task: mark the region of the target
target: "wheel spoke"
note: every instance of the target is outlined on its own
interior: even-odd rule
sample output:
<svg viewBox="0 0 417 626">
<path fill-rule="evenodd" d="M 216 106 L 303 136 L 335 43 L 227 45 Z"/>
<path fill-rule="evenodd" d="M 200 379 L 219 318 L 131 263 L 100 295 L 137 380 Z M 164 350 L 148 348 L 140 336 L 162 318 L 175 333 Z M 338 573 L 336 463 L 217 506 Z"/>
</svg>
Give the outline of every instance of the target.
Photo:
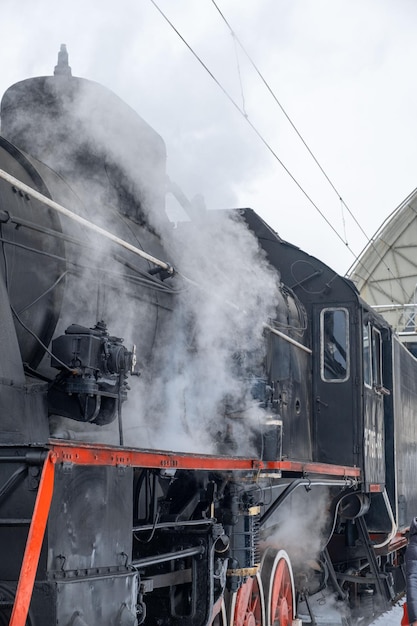
<svg viewBox="0 0 417 626">
<path fill-rule="evenodd" d="M 265 616 L 263 592 L 261 577 L 258 573 L 255 577 L 251 577 L 246 580 L 236 593 L 232 594 L 230 606 L 230 626 L 265 626 Z"/>
</svg>

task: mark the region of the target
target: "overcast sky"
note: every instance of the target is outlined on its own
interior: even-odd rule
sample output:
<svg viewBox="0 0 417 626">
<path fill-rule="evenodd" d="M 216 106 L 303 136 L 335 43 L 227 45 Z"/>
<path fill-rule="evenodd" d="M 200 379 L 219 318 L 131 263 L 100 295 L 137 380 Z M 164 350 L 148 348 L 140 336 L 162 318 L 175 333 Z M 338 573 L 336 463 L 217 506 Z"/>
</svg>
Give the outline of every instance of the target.
<svg viewBox="0 0 417 626">
<path fill-rule="evenodd" d="M 340 240 L 153 5 L 150 0 L 123 0 L 113 1 L 1 0 L 0 92 L 19 80 L 34 76 L 52 74 L 61 42 L 67 45 L 73 74 L 100 82 L 118 94 L 161 134 L 167 145 L 169 174 L 189 197 L 202 193 L 208 208 L 251 206 L 285 239 L 297 245 L 344 273 L 355 258 L 344 243 Z M 415 142 L 417 135 L 417 100 L 415 74 L 417 54 L 417 2 L 413 0 L 216 0 L 217 4 L 274 93 L 368 237 L 417 185 Z M 211 0 L 156 0 L 159 6 L 237 104 L 324 215 L 357 255 L 367 241 L 308 153 L 234 38 Z"/>
</svg>

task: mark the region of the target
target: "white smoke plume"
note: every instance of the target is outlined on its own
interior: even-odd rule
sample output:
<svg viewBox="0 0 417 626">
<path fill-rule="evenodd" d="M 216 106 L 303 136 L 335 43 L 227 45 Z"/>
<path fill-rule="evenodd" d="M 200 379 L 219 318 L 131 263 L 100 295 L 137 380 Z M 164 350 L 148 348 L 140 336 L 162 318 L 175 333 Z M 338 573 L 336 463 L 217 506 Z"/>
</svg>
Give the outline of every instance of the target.
<svg viewBox="0 0 417 626">
<path fill-rule="evenodd" d="M 104 90 L 81 80 L 75 93 L 65 87 L 65 78 L 58 77 L 58 82 L 48 79 L 51 89 L 64 89 L 63 109 L 67 116 L 49 127 L 50 137 L 43 137 L 44 126 L 29 116 L 18 123 L 25 125 L 27 152 L 33 145 L 51 167 L 70 179 L 70 184 L 81 199 L 89 219 L 147 250 L 147 240 L 137 227 L 133 229 L 117 210 L 118 190 L 113 183 L 123 180 L 124 189 L 137 198 L 142 216 L 148 223 L 162 254 L 167 254 L 180 274 L 167 282 L 179 293 L 171 299 L 172 314 L 162 326 L 156 318 L 162 315 L 159 301 L 152 296 L 139 302 L 131 297 L 132 284 L 108 291 L 115 248 L 90 236 L 89 254 L 79 257 L 85 266 L 69 277 L 58 334 L 71 322 L 92 326 L 102 314 L 111 333 L 125 338 L 125 345 L 137 344 L 141 378 L 132 380 L 128 400 L 124 405 L 125 443 L 135 446 L 187 451 L 214 452 L 223 438 L 233 439 L 236 453 L 253 453 L 252 436 L 263 420 L 262 411 L 251 396 L 249 377 L 262 375 L 262 363 L 265 351 L 264 324 L 274 317 L 280 277 L 268 264 L 254 236 L 236 212 L 207 211 L 183 227 L 175 228 L 165 213 L 166 174 L 164 145 L 160 137 L 112 94 L 106 99 Z M 78 178 L 70 160 L 79 155 Z M 115 424 L 107 430 L 118 438 Z M 93 293 L 100 278 L 102 285 L 97 293 Z M 225 413 L 231 413 L 226 426 Z M 151 357 L 145 343 L 151 346 Z M 80 167 L 85 160 L 85 173 Z"/>
<path fill-rule="evenodd" d="M 259 375 L 264 353 L 263 325 L 274 313 L 279 277 L 267 264 L 259 249 L 257 241 L 244 223 L 235 215 L 209 212 L 205 219 L 187 224 L 185 228 L 169 232 L 171 251 L 185 277 L 183 289 L 177 300 L 171 323 L 166 327 L 164 336 L 159 340 L 156 354 L 157 372 L 152 374 L 153 380 L 149 381 L 145 373 L 142 388 L 142 420 L 151 420 L 153 427 L 150 444 L 166 448 L 212 452 L 217 435 L 224 430 L 225 402 L 231 407 L 239 406 L 244 414 L 243 420 L 233 420 L 233 438 L 240 431 L 239 453 L 249 453 L 251 429 L 256 426 L 261 414 L 250 394 L 249 374 Z"/>
<path fill-rule="evenodd" d="M 79 113 L 83 135 L 97 154 L 105 152 L 110 161 L 116 163 L 122 177 L 130 182 L 141 201 L 141 206 L 150 225 L 161 238 L 163 249 L 168 252 L 180 276 L 171 281 L 180 292 L 173 303 L 173 312 L 169 321 L 154 339 L 152 365 L 139 359 L 141 378 L 131 383 L 132 390 L 124 407 L 126 442 L 130 445 L 199 452 L 213 452 L 226 430 L 224 413 L 239 407 L 240 420 L 230 419 L 234 445 L 241 454 L 253 453 L 251 434 L 262 422 L 262 412 L 251 397 L 249 377 L 260 375 L 265 349 L 264 324 L 274 317 L 280 276 L 268 264 L 255 237 L 236 212 L 207 211 L 178 229 L 167 219 L 163 201 L 167 179 L 158 166 L 163 150 L 157 141 L 158 157 L 147 149 L 145 140 L 150 132 L 143 122 L 140 128 L 141 137 L 130 132 L 129 121 L 136 122 L 134 112 L 125 108 L 126 120 L 115 120 L 111 110 L 112 100 L 100 107 L 92 101 L 89 85 L 79 95 Z M 144 322 L 127 300 L 123 304 L 125 326 L 122 335 L 134 341 Z"/>
</svg>

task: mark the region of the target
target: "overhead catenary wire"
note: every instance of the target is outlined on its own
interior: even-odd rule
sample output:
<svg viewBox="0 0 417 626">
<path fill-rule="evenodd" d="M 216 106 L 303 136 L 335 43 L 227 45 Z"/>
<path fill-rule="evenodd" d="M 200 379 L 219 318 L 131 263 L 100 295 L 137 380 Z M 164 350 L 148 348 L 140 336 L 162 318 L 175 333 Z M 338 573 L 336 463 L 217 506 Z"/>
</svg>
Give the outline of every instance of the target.
<svg viewBox="0 0 417 626">
<path fill-rule="evenodd" d="M 338 231 L 328 219 L 311 197 L 279 157 L 272 147 L 257 128 L 246 113 L 230 95 L 191 46 L 185 39 L 174 25 L 160 8 L 154 0 L 150 1 L 169 25 L 174 31 L 220 89 L 231 103 L 243 117 L 267 149 L 288 175 L 306 198 L 319 214 L 352 255 L 356 258 L 356 254 L 345 241 Z"/>
<path fill-rule="evenodd" d="M 370 238 L 344 200 L 341 194 L 336 187 L 313 152 L 289 115 L 266 80 L 241 41 L 236 34 L 215 1 L 216 0 L 211 0 L 213 4 L 229 29 L 234 39 L 239 45 L 250 63 L 261 80 L 282 112 L 285 117 L 293 129 L 308 152 L 327 181 L 340 200 L 341 207 L 346 209 L 360 230 L 369 243 Z M 347 237 L 345 242 L 347 242 Z"/>
<path fill-rule="evenodd" d="M 239 55 L 237 47 L 237 39 L 234 34 L 232 30 L 231 32 L 232 36 L 234 45 L 234 49 L 235 53 L 237 68 L 238 75 L 240 88 L 242 103 L 242 109 L 245 115 L 247 115 L 245 103 L 245 97 L 244 93 L 242 77 L 240 68 Z"/>
<path fill-rule="evenodd" d="M 345 208 L 365 238 L 367 242 L 366 246 L 373 247 L 379 259 L 386 268 L 389 274 L 398 282 L 397 278 L 381 256 L 376 248 L 374 238 L 368 235 L 354 214 L 344 200 L 341 194 L 332 181 L 296 126 L 257 66 L 241 41 L 220 9 L 215 0 L 211 0 L 213 4 L 228 28 L 233 38 L 235 45 L 238 44 L 257 74 L 284 115 L 321 172 L 339 199 L 341 207 L 344 236 L 344 244 L 348 245 L 345 221 L 343 208 Z M 355 261 L 345 274 L 348 276 L 355 263 L 359 264 L 363 266 L 361 259 L 362 254 L 361 252 L 355 256 Z M 402 291 L 406 298 L 410 295 L 405 292 L 401 283 L 399 283 Z"/>
<path fill-rule="evenodd" d="M 257 74 L 291 126 L 310 155 L 338 197 L 342 206 L 345 207 L 367 240 L 370 240 L 366 233 L 362 228 L 360 224 L 343 199 L 340 193 L 324 169 L 298 129 L 286 110 L 278 99 L 276 95 L 252 58 L 224 15 L 215 1 L 216 0 L 211 0 L 213 4 L 230 31 L 234 40 L 240 47 Z"/>
<path fill-rule="evenodd" d="M 355 263 L 362 265 L 361 254 L 356 254 L 352 249 L 347 241 L 345 224 L 344 230 L 345 237 L 342 236 L 309 195 L 286 166 L 260 132 L 251 121 L 245 107 L 241 108 L 222 85 L 161 9 L 154 0 L 150 0 L 155 7 L 197 60 L 207 72 L 228 99 L 251 127 L 258 137 L 273 156 L 319 214 L 344 245 L 355 258 L 352 268 Z M 288 114 L 283 107 L 267 82 L 230 25 L 214 0 L 212 2 L 228 27 L 233 37 L 234 41 L 238 43 L 266 87 L 298 136 L 340 201 L 343 215 L 343 208 L 344 206 L 364 236 L 368 243 L 373 247 L 380 260 L 394 280 L 399 282 L 400 288 L 404 294 L 405 298 L 409 297 L 405 290 L 376 248 L 373 238 L 368 235 L 353 213 L 343 199 L 343 198 L 306 142 Z M 242 97 L 244 103 L 243 94 Z"/>
</svg>

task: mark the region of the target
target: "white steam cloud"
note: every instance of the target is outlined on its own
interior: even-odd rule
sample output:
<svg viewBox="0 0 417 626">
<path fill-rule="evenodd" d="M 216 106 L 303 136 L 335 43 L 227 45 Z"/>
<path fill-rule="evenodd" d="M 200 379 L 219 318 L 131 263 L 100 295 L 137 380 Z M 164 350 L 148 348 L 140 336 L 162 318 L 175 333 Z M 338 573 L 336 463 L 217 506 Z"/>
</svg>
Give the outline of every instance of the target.
<svg viewBox="0 0 417 626">
<path fill-rule="evenodd" d="M 328 510 L 330 499 L 327 488 L 313 487 L 310 492 L 301 487 L 289 499 L 283 506 L 279 507 L 274 517 L 274 527 L 265 530 L 264 548 L 268 547 L 283 548 L 287 551 L 294 569 L 305 569 L 306 563 L 311 562 L 312 567 L 319 556 L 325 544 L 327 527 L 329 520 Z"/>
<path fill-rule="evenodd" d="M 236 454 L 254 453 L 251 442 L 264 417 L 258 403 L 252 398 L 250 376 L 262 376 L 262 363 L 265 356 L 264 324 L 275 316 L 280 277 L 268 264 L 255 236 L 251 233 L 238 212 L 200 211 L 197 218 L 176 229 L 165 213 L 165 197 L 167 186 L 165 146 L 161 138 L 134 111 L 105 89 L 93 83 L 69 77 L 55 77 L 39 83 L 52 94 L 58 93 L 62 116 L 56 115 L 44 125 L 48 110 L 41 98 L 37 103 L 38 111 L 23 107 L 14 120 L 16 137 L 21 138 L 27 151 L 44 160 L 66 178 L 83 203 L 74 208 L 90 219 L 156 256 L 167 255 L 180 274 L 164 282 L 175 290 L 168 303 L 156 292 L 132 283 L 122 285 L 113 277 L 115 248 L 90 235 L 88 252 L 75 248 L 71 253 L 80 266 L 67 277 L 65 298 L 57 334 L 61 334 L 70 322 L 91 326 L 103 318 L 112 334 L 125 338 L 125 345 L 137 344 L 141 378 L 130 380 L 132 389 L 123 408 L 126 444 L 175 450 L 207 452 L 219 451 L 222 440 L 233 440 Z M 132 197 L 137 205 L 136 223 L 146 222 L 150 227 L 142 229 L 121 214 L 132 209 Z M 65 230 L 82 238 L 81 230 L 64 220 Z M 145 274 L 149 268 L 142 260 L 133 259 Z M 128 273 L 122 264 L 118 271 Z"/>
<path fill-rule="evenodd" d="M 152 364 L 139 360 L 141 379 L 132 381 L 128 400 L 124 405 L 125 442 L 129 445 L 198 452 L 215 452 L 222 437 L 231 437 L 239 454 L 255 453 L 251 442 L 252 434 L 262 425 L 263 413 L 251 395 L 249 377 L 262 374 L 261 367 L 265 352 L 264 324 L 275 315 L 280 276 L 268 264 L 256 238 L 237 212 L 207 211 L 181 227 L 175 228 L 167 219 L 164 202 L 166 184 L 164 151 L 159 138 L 152 137 L 156 152 L 149 151 L 147 140 L 152 131 L 142 120 L 138 127 L 137 115 L 126 106 L 124 120 L 115 119 L 112 109 L 112 99 L 98 106 L 87 82 L 80 94 L 78 114 L 83 123 L 80 129 L 94 153 L 105 152 L 140 197 L 142 210 L 151 226 L 160 237 L 164 251 L 168 251 L 181 275 L 170 281 L 180 292 L 173 303 L 173 311 L 167 324 L 159 328 L 153 344 Z M 133 304 L 127 300 L 117 307 L 125 319 L 124 336 L 137 343 L 137 335 L 142 332 L 143 320 L 137 315 Z M 229 410 L 233 412 L 227 428 L 224 416 Z M 130 121 L 141 135 L 131 132 Z"/>
<path fill-rule="evenodd" d="M 229 407 L 239 406 L 243 420 L 233 420 L 233 439 L 240 430 L 239 453 L 249 453 L 251 430 L 261 418 L 261 414 L 250 394 L 249 374 L 259 375 L 264 353 L 263 325 L 274 313 L 279 277 L 266 263 L 255 238 L 238 216 L 219 212 L 214 215 L 209 213 L 205 219 L 187 224 L 185 228 L 169 232 L 172 253 L 182 271 L 192 282 L 183 280 L 183 290 L 177 299 L 172 319 L 159 343 L 156 354 L 157 370 L 150 382 L 145 371 L 143 383 L 139 392 L 143 399 L 141 420 L 151 420 L 149 445 L 173 449 L 213 452 L 213 443 L 224 428 L 225 401 Z"/>
</svg>

